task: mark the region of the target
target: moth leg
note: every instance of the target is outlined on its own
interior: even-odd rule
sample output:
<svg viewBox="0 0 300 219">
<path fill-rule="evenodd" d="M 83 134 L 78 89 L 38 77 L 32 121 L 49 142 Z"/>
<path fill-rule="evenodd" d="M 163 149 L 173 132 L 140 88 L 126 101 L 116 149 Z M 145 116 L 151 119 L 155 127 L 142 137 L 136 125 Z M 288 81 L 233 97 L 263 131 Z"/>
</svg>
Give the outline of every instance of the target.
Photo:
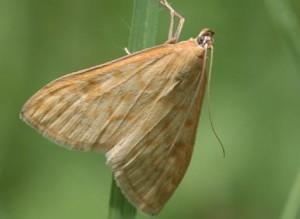
<svg viewBox="0 0 300 219">
<path fill-rule="evenodd" d="M 127 47 L 125 47 L 124 50 L 128 56 L 129 55 L 131 54 L 131 53 Z"/>
<path fill-rule="evenodd" d="M 165 8 L 166 7 L 170 14 L 170 23 L 168 37 L 168 41 L 166 42 L 177 42 L 180 36 L 183 27 L 184 21 L 185 23 L 185 18 L 176 11 L 175 10 L 168 2 L 167 0 L 160 0 L 161 6 L 162 4 Z M 174 24 L 175 16 L 179 19 L 178 24 L 174 33 Z"/>
<path fill-rule="evenodd" d="M 167 44 L 173 44 L 177 43 L 177 39 L 173 38 L 169 39 L 164 43 Z"/>
</svg>

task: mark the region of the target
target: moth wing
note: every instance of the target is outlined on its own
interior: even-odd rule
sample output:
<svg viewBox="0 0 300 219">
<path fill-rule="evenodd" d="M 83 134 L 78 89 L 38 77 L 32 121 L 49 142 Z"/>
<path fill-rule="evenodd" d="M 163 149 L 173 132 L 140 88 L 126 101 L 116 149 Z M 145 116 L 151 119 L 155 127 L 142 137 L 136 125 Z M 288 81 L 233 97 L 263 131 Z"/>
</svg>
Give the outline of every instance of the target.
<svg viewBox="0 0 300 219">
<path fill-rule="evenodd" d="M 158 213 L 173 193 L 183 177 L 190 162 L 191 157 L 196 134 L 197 125 L 206 82 L 205 76 L 200 74 L 201 64 L 190 71 L 194 71 L 194 77 L 177 86 L 166 96 L 155 102 L 153 106 L 148 111 L 148 117 L 130 133 L 125 140 L 120 142 L 106 154 L 108 160 L 108 164 L 112 167 L 116 181 L 127 198 L 131 202 L 139 209 L 146 213 L 153 215 Z"/>
<path fill-rule="evenodd" d="M 51 82 L 40 90 L 27 101 L 23 107 L 21 113 L 21 118 L 27 123 L 47 137 L 51 140 L 57 143 L 73 149 L 86 150 L 92 149 L 106 151 L 109 149 L 127 134 L 129 127 L 134 126 L 135 122 L 143 115 L 148 106 L 164 89 L 165 84 L 169 81 L 169 76 L 163 75 L 164 69 L 169 66 L 173 49 L 172 45 L 164 45 L 133 54 L 109 63 L 70 74 Z"/>
</svg>

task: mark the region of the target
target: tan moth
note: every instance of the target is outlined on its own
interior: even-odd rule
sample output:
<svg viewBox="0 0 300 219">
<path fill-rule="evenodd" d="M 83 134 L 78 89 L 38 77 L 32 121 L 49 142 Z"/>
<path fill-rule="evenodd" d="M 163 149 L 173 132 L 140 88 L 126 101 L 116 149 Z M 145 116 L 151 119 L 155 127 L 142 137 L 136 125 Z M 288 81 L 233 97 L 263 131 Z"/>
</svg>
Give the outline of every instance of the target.
<svg viewBox="0 0 300 219">
<path fill-rule="evenodd" d="M 164 44 L 125 56 L 107 63 L 66 75 L 51 82 L 42 88 L 28 100 L 22 108 L 21 117 L 24 121 L 48 138 L 56 143 L 71 149 L 101 151 L 105 153 L 108 165 L 112 168 L 117 184 L 130 202 L 140 210 L 151 215 L 158 213 L 173 193 L 183 177 L 190 162 L 203 98 L 207 79 L 207 64 L 213 41 L 213 32 L 208 29 L 203 29 L 197 37 L 186 41 L 178 42 L 184 20 L 165 0 L 161 0 L 162 5 L 169 9 L 171 17 L 168 41 Z M 179 24 L 174 32 L 174 16 L 179 17 Z"/>
</svg>

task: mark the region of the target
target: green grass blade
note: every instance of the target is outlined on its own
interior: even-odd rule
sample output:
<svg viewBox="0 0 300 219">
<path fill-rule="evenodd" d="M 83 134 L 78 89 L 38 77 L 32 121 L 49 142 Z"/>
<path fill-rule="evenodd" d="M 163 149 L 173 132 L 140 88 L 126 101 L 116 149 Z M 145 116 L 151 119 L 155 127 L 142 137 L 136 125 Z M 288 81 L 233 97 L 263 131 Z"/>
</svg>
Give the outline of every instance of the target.
<svg viewBox="0 0 300 219">
<path fill-rule="evenodd" d="M 300 30 L 299 28 L 300 24 L 298 20 L 298 17 L 296 13 L 291 7 L 291 6 L 288 1 L 284 0 L 265 0 L 266 7 L 271 17 L 274 22 L 274 25 L 280 33 L 277 33 L 283 36 L 286 43 L 293 55 L 297 64 L 300 57 L 300 42 L 299 40 Z"/>
<path fill-rule="evenodd" d="M 134 219 L 136 214 L 136 210 L 134 206 L 131 205 L 123 195 L 118 186 L 117 186 L 115 181 L 113 177 L 112 181 L 111 190 L 109 208 L 109 219 Z"/>
<path fill-rule="evenodd" d="M 270 14 L 275 26 L 279 32 L 279 34 L 283 36 L 287 46 L 289 50 L 293 56 L 296 64 L 299 65 L 300 53 L 300 43 L 299 39 L 300 31 L 299 27 L 300 25 L 298 18 L 295 12 L 292 8 L 288 1 L 276 0 L 265 0 L 266 7 Z M 281 216 L 281 219 L 293 219 L 300 218 L 297 215 L 300 208 L 300 170 L 295 180 L 294 184 L 292 187 L 288 198 Z"/>
<path fill-rule="evenodd" d="M 129 40 L 129 49 L 133 52 L 145 48 L 155 45 L 157 32 L 159 8 L 159 0 L 134 0 L 134 4 L 133 15 L 130 33 Z"/>
<path fill-rule="evenodd" d="M 299 218 L 297 215 L 300 208 L 300 171 L 299 171 L 294 183 L 294 184 L 291 190 L 287 201 L 284 209 L 282 215 L 281 219 L 295 219 Z"/>
<path fill-rule="evenodd" d="M 134 4 L 132 21 L 129 39 L 129 51 L 132 52 L 155 45 L 156 37 L 157 33 L 159 5 L 159 0 L 134 0 Z M 113 178 L 111 189 L 109 215 L 109 219 L 135 219 L 136 211 L 135 207 L 130 204 L 124 196 L 116 184 L 115 180 Z"/>
</svg>

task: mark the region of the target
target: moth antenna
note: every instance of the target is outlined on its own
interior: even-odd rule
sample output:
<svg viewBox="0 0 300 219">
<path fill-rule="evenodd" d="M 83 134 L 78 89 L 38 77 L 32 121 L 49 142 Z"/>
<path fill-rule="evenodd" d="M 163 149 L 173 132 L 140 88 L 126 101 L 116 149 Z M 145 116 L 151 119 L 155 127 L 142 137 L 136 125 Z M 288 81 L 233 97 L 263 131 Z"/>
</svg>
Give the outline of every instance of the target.
<svg viewBox="0 0 300 219">
<path fill-rule="evenodd" d="M 168 35 L 168 41 L 177 42 L 180 36 L 185 20 L 185 18 L 180 14 L 169 4 L 167 0 L 160 0 L 161 5 L 162 5 L 169 11 L 170 15 L 170 23 Z M 178 24 L 174 33 L 174 24 L 175 16 L 179 19 Z"/>
<path fill-rule="evenodd" d="M 207 88 L 208 106 L 208 112 L 210 125 L 212 129 L 213 134 L 214 134 L 218 141 L 221 147 L 224 159 L 226 154 L 224 145 L 219 135 L 216 130 L 214 121 L 213 121 L 212 117 L 211 106 L 210 107 L 211 99 L 211 75 L 213 62 L 213 58 L 214 52 L 213 47 L 214 46 L 210 45 L 210 54 L 208 74 Z M 204 56 L 206 61 L 207 55 L 207 46 L 205 49 L 205 54 Z M 203 62 L 206 63 L 206 62 L 207 61 Z"/>
</svg>

